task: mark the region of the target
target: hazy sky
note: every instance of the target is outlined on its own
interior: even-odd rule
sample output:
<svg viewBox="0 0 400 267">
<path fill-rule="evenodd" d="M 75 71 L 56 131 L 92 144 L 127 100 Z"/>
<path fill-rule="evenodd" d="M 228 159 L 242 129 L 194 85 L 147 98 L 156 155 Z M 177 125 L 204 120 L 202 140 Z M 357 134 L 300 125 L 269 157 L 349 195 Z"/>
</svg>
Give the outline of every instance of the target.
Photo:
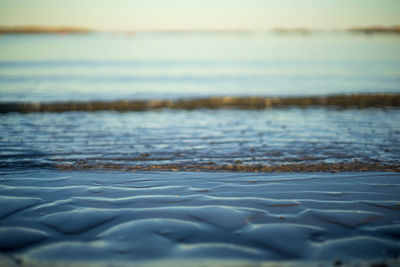
<svg viewBox="0 0 400 267">
<path fill-rule="evenodd" d="M 28 24 L 45 25 L 61 25 L 80 26 L 108 30 L 170 29 L 265 29 L 277 27 L 338 28 L 345 28 L 353 26 L 385 25 L 387 26 L 400 24 L 400 0 L 0 0 L 0 25 L 24 25 Z"/>
</svg>

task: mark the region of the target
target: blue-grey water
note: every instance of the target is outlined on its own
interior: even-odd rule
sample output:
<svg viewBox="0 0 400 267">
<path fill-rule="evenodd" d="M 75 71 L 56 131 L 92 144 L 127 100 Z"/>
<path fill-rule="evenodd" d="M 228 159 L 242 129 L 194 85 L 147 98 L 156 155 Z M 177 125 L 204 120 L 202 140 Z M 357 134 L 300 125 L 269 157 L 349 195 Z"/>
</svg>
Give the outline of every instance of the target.
<svg viewBox="0 0 400 267">
<path fill-rule="evenodd" d="M 339 32 L 326 32 L 306 34 L 281 34 L 270 32 L 238 33 L 160 33 L 142 32 L 134 35 L 106 33 L 79 35 L 0 35 L 0 102 L 45 102 L 74 100 L 157 99 L 169 99 L 216 96 L 297 96 L 357 93 L 400 93 L 400 35 L 368 35 Z M 344 110 L 308 107 L 304 109 L 294 108 L 257 111 L 217 110 L 130 112 L 126 113 L 108 112 L 68 112 L 59 114 L 43 113 L 22 114 L 12 113 L 0 115 L 0 163 L 2 167 L 15 167 L 50 166 L 84 161 L 91 163 L 114 163 L 130 165 L 163 164 L 198 164 L 202 163 L 229 164 L 236 162 L 247 164 L 334 163 L 358 161 L 371 164 L 400 164 L 400 110 L 393 108 L 382 109 Z"/>
<path fill-rule="evenodd" d="M 280 34 L 272 32 L 236 33 L 163 33 L 140 32 L 135 35 L 104 33 L 77 35 L 4 35 L 0 37 L 0 101 L 40 101 L 97 100 L 171 98 L 256 95 L 261 96 L 324 95 L 345 93 L 400 92 L 400 35 L 373 35 L 353 34 L 342 32 L 318 32 L 305 35 L 299 34 Z"/>
<path fill-rule="evenodd" d="M 343 162 L 350 163 L 356 161 L 371 164 L 379 163 L 388 164 L 399 164 L 400 146 L 400 110 L 381 110 L 377 109 L 357 110 L 334 110 L 319 108 L 311 108 L 303 109 L 293 108 L 258 111 L 218 110 L 175 111 L 171 110 L 142 112 L 82 112 L 15 114 L 0 115 L 0 161 L 3 167 L 46 166 L 61 164 L 72 164 L 82 161 L 92 164 L 118 164 L 132 166 L 167 164 L 217 164 L 222 165 L 233 164 L 239 161 L 244 164 L 265 164 L 269 165 L 299 163 L 306 164 L 318 162 L 331 163 Z"/>
</svg>

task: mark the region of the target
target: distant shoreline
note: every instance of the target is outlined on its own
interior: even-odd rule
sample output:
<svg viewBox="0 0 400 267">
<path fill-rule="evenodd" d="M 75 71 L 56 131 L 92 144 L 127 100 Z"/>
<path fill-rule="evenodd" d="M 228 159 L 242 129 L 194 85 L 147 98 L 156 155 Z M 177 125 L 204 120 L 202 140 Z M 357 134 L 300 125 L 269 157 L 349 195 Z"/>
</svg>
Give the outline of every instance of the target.
<svg viewBox="0 0 400 267">
<path fill-rule="evenodd" d="M 0 102 L 0 113 L 18 112 L 21 113 L 44 112 L 57 112 L 80 111 L 92 112 L 99 111 L 116 111 L 120 112 L 135 111 L 144 111 L 164 109 L 178 109 L 183 110 L 206 109 L 230 109 L 253 110 L 258 110 L 274 108 L 297 107 L 308 107 L 312 106 L 327 107 L 352 108 L 370 108 L 400 107 L 400 94 L 353 94 L 349 95 L 337 95 L 325 96 L 303 97 L 221 97 L 198 98 L 171 100 L 128 100 L 106 101 L 89 101 L 53 102 L 49 103 L 45 102 L 40 103 L 36 102 Z"/>
<path fill-rule="evenodd" d="M 0 33 L 3 34 L 56 34 L 77 33 L 89 33 L 94 31 L 86 28 L 66 26 L 64 27 L 56 27 L 50 26 L 46 27 L 42 26 L 37 26 L 33 25 L 31 26 L 0 26 Z"/>
<path fill-rule="evenodd" d="M 385 27 L 381 26 L 373 26 L 371 27 L 355 27 L 347 29 L 347 31 L 353 32 L 357 32 L 367 34 L 379 33 L 380 34 L 385 33 L 389 33 L 400 34 L 400 26 Z"/>
<path fill-rule="evenodd" d="M 145 30 L 141 29 L 133 30 L 102 30 L 71 26 L 41 26 L 35 25 L 13 26 L 0 26 L 0 34 L 60 34 L 75 33 L 79 34 L 99 32 L 117 32 L 133 34 L 141 32 L 162 33 L 233 33 L 244 34 L 256 32 L 271 32 L 281 34 L 307 34 L 317 32 L 333 31 L 368 34 L 400 34 L 400 25 L 392 26 L 376 26 L 356 27 L 352 27 L 345 29 L 325 29 L 295 28 L 287 28 L 279 27 L 261 30 L 253 29 L 149 29 Z"/>
</svg>

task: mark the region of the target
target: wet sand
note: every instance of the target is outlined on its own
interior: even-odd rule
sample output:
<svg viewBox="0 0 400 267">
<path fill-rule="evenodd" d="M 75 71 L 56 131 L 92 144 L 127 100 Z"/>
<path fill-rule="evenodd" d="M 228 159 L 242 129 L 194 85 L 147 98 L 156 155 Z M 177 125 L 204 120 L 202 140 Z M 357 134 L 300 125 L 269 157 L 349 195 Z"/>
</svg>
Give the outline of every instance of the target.
<svg viewBox="0 0 400 267">
<path fill-rule="evenodd" d="M 350 264 L 364 264 L 369 267 L 376 263 L 397 266 L 400 254 L 399 231 L 400 193 L 400 175 L 395 173 L 357 173 L 295 174 L 285 173 L 279 174 L 187 172 L 168 173 L 164 172 L 66 172 L 42 170 L 43 171 L 2 172 L 0 190 L 0 247 L 3 264 L 7 266 L 30 264 L 103 264 L 109 263 L 125 265 L 140 264 L 146 265 L 159 264 L 163 261 L 198 264 L 217 266 L 231 262 L 241 266 L 252 264 L 311 265 L 324 264 L 331 266 Z"/>
<path fill-rule="evenodd" d="M 253 110 L 286 107 L 332 106 L 342 108 L 363 108 L 374 107 L 378 108 L 387 107 L 400 107 L 400 94 L 353 94 L 351 95 L 335 95 L 323 97 L 284 97 L 280 98 L 250 97 L 219 97 L 171 100 L 132 100 L 110 101 L 71 102 L 39 103 L 35 102 L 31 103 L 0 103 L 0 113 L 17 112 L 25 113 L 36 112 L 55 112 L 78 111 L 140 111 L 164 109 L 182 109 L 186 110 L 201 109 L 248 109 Z"/>
<path fill-rule="evenodd" d="M 400 172 L 400 164 L 387 165 L 378 163 L 372 164 L 358 162 L 348 163 L 341 162 L 337 163 L 326 163 L 304 164 L 282 164 L 274 165 L 252 164 L 237 164 L 219 165 L 213 162 L 192 165 L 188 164 L 165 164 L 155 165 L 143 164 L 134 166 L 125 164 L 97 164 L 89 163 L 86 161 L 79 161 L 73 164 L 56 164 L 52 167 L 62 170 L 73 170 L 88 171 L 90 170 L 123 171 L 204 171 L 237 172 L 264 172 L 268 173 L 273 172 L 332 172 L 330 173 L 339 172 Z"/>
</svg>

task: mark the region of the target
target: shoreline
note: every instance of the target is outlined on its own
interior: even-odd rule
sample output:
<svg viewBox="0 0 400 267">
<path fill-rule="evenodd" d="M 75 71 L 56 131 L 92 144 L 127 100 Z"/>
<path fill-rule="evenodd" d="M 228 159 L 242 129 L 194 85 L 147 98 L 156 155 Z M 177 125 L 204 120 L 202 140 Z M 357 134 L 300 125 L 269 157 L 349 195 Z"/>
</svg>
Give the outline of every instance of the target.
<svg viewBox="0 0 400 267">
<path fill-rule="evenodd" d="M 18 26 L 1 26 L 0 24 L 0 34 L 84 34 L 93 32 L 93 30 L 87 28 L 70 26 L 40 26 L 36 25 Z"/>
<path fill-rule="evenodd" d="M 393 34 L 395 35 L 400 34 L 400 25 L 386 26 L 381 25 L 363 26 L 356 26 L 342 29 L 338 28 L 315 28 L 293 27 L 295 28 L 278 27 L 261 29 L 243 28 L 222 28 L 210 29 L 204 28 L 182 29 L 116 29 L 112 30 L 91 28 L 75 26 L 53 26 L 31 25 L 0 25 L 0 34 L 57 34 L 64 33 L 62 34 L 71 33 L 102 33 L 106 32 L 115 33 L 123 33 L 132 34 L 144 32 L 153 33 L 162 33 L 191 34 L 195 33 L 208 34 L 247 34 L 269 32 L 279 34 L 299 34 L 304 35 L 323 32 L 337 32 L 369 34 Z"/>
<path fill-rule="evenodd" d="M 358 162 L 348 163 L 341 162 L 335 163 L 320 163 L 298 164 L 289 164 L 269 165 L 257 164 L 253 165 L 241 164 L 233 164 L 225 165 L 212 163 L 199 165 L 187 164 L 169 164 L 147 165 L 129 165 L 106 163 L 91 164 L 84 161 L 83 161 L 72 164 L 59 164 L 52 166 L 57 169 L 62 170 L 89 171 L 97 170 L 104 171 L 140 171 L 187 172 L 231 172 L 236 173 L 240 172 L 251 173 L 277 173 L 281 172 L 288 173 L 297 173 L 320 172 L 328 173 L 349 172 L 400 172 L 400 164 L 395 164 L 391 165 L 385 164 L 371 164 Z"/>
<path fill-rule="evenodd" d="M 71 171 L 79 171 L 83 172 L 92 171 L 108 172 L 112 171 L 123 172 L 179 172 L 185 173 L 194 172 L 219 173 L 265 173 L 263 174 L 274 173 L 356 173 L 377 172 L 400 173 L 400 164 L 388 164 L 374 163 L 376 164 L 358 162 L 346 163 L 347 162 L 327 163 L 318 162 L 316 163 L 302 163 L 270 165 L 262 164 L 217 164 L 212 162 L 205 164 L 178 164 L 174 163 L 168 164 L 136 165 L 127 165 L 115 163 L 89 163 L 85 160 L 81 160 L 70 164 L 66 163 L 54 164 L 39 163 L 25 164 L 4 164 L 0 165 L 0 171 L 5 172 L 16 170 L 48 170 Z"/>
<path fill-rule="evenodd" d="M 19 112 L 19 113 L 52 112 L 85 111 L 89 112 L 102 111 L 116 111 L 120 112 L 135 111 L 147 111 L 165 109 L 192 110 L 199 109 L 230 109 L 253 110 L 259 110 L 275 108 L 300 107 L 334 107 L 346 109 L 353 108 L 359 109 L 370 108 L 400 107 L 400 94 L 391 93 L 383 94 L 359 94 L 339 95 L 321 96 L 299 97 L 216 97 L 167 100 L 126 100 L 104 101 L 81 101 L 59 102 L 4 102 L 0 103 L 0 113 Z"/>
</svg>

